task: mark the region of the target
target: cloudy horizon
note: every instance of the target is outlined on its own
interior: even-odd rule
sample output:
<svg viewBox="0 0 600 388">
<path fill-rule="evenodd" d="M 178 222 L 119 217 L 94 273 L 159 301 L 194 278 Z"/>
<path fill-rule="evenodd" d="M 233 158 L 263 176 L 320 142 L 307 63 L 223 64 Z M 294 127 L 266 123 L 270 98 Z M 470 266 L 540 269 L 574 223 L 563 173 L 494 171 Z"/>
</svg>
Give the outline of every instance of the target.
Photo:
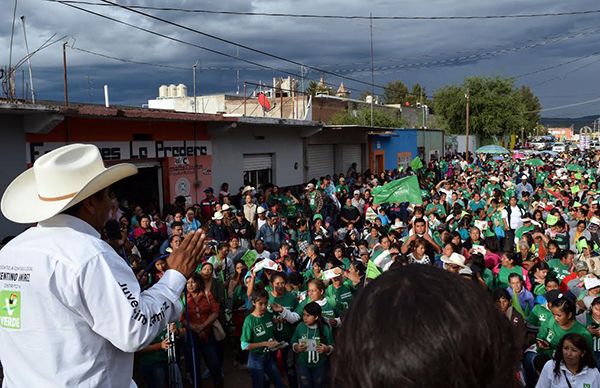
<svg viewBox="0 0 600 388">
<path fill-rule="evenodd" d="M 600 48 L 597 43 L 600 30 L 595 23 L 598 13 L 583 15 L 523 18 L 458 20 L 373 20 L 375 84 L 382 85 L 394 80 L 401 80 L 410 87 L 417 82 L 425 87 L 429 96 L 442 86 L 461 83 L 466 76 L 490 76 L 517 77 L 516 86 L 529 85 L 546 109 L 593 100 L 598 97 L 593 80 L 600 65 Z M 18 0 L 14 38 L 12 64 L 18 63 L 26 54 L 20 15 L 26 16 L 27 34 L 30 51 L 35 50 L 54 34 L 56 39 L 67 37 L 31 57 L 37 99 L 62 101 L 63 97 L 62 43 L 67 39 L 71 48 L 67 48 L 70 101 L 102 103 L 104 83 L 111 87 L 111 103 L 139 106 L 156 97 L 160 84 L 183 83 L 192 90 L 192 65 L 198 61 L 197 84 L 198 94 L 233 93 L 246 81 L 271 84 L 273 76 L 287 76 L 279 71 L 256 68 L 249 64 L 176 42 L 86 13 L 60 3 L 41 0 Z M 367 83 L 371 82 L 370 32 L 369 20 L 294 18 L 141 10 L 147 13 L 211 34 L 317 68 L 341 74 Z M 128 0 L 119 4 L 226 11 L 332 15 L 427 16 L 504 15 L 582 11 L 595 10 L 599 6 L 590 0 L 550 4 L 546 1 L 462 1 L 439 0 L 426 3 L 411 1 L 308 1 L 268 0 L 247 2 L 238 0 L 216 3 L 202 1 Z M 82 4 L 74 5 L 197 45 L 296 74 L 300 74 L 300 66 L 284 62 L 157 21 L 120 8 Z M 5 22 L 0 27 L 0 65 L 8 66 L 12 16 L 14 0 L 5 2 Z M 574 117 L 598 114 L 598 102 L 542 112 L 542 117 Z M 326 81 L 337 86 L 342 80 L 356 98 L 370 86 L 326 74 Z M 29 77 L 26 62 L 17 71 L 17 96 L 22 96 L 22 76 Z M 122 62 L 76 50 L 87 50 L 126 60 L 166 66 L 162 67 Z M 319 70 L 309 69 L 305 74 L 305 85 L 321 76 Z M 236 68 L 240 73 L 240 81 L 236 79 Z"/>
</svg>

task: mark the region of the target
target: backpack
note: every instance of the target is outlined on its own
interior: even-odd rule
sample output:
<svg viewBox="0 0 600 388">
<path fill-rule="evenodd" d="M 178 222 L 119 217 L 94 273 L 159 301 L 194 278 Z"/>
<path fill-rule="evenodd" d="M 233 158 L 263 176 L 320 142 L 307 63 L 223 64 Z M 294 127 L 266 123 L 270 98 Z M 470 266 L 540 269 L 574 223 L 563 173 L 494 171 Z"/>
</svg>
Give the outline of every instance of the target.
<svg viewBox="0 0 600 388">
<path fill-rule="evenodd" d="M 511 213 L 512 213 L 511 207 L 510 205 L 506 207 L 507 215 L 507 219 L 509 227 L 510 228 Z M 517 205 L 518 208 L 521 214 L 521 216 L 522 218 L 525 214 L 525 210 L 521 207 Z"/>
</svg>

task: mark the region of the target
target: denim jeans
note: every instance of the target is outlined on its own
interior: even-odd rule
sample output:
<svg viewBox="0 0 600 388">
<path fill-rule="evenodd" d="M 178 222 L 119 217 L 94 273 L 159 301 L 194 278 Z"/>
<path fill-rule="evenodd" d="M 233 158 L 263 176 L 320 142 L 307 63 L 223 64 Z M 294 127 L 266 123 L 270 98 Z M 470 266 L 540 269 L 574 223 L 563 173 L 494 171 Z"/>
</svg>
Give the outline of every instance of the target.
<svg viewBox="0 0 600 388">
<path fill-rule="evenodd" d="M 267 375 L 271 383 L 277 388 L 285 388 L 282 378 L 277 367 L 276 360 L 274 354 L 270 352 L 266 353 L 261 353 L 249 352 L 247 365 L 251 375 L 253 388 L 265 388 L 265 374 Z"/>
<path fill-rule="evenodd" d="M 192 356 L 192 348 L 188 341 L 186 357 L 188 367 L 193 379 L 195 370 L 196 381 L 200 384 L 202 373 L 200 355 L 203 358 L 210 372 L 211 377 L 214 387 L 223 387 L 223 379 L 222 375 L 218 349 L 218 344 L 211 332 L 206 340 L 201 340 L 195 333 L 192 336 L 195 353 Z M 191 366 L 193 361 L 195 361 L 195 365 Z"/>
<path fill-rule="evenodd" d="M 309 368 L 299 362 L 296 364 L 296 368 L 299 381 L 299 388 L 326 388 L 328 385 L 328 369 L 329 364 L 326 362 L 318 366 Z"/>
<path fill-rule="evenodd" d="M 295 363 L 296 359 L 295 354 L 291 348 L 291 346 L 287 346 L 281 350 L 282 354 L 283 364 L 288 381 L 289 388 L 296 388 L 298 387 Z"/>
<path fill-rule="evenodd" d="M 162 363 L 144 364 L 140 365 L 140 370 L 142 374 L 144 382 L 148 388 L 163 388 L 167 383 L 167 370 L 168 366 L 166 362 Z"/>
</svg>

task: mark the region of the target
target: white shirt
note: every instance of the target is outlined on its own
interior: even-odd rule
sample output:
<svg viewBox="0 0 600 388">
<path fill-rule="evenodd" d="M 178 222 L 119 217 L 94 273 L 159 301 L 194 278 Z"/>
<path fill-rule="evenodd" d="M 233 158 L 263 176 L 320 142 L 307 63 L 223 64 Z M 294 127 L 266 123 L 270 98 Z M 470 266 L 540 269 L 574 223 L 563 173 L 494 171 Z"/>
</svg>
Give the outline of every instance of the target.
<svg viewBox="0 0 600 388">
<path fill-rule="evenodd" d="M 561 362 L 560 371 L 558 378 L 554 373 L 555 360 L 549 360 L 544 366 L 540 375 L 536 388 L 600 388 L 600 372 L 595 368 L 584 367 L 582 371 L 575 375 L 566 368 Z M 566 379 L 567 377 L 571 385 L 567 383 Z"/>
<path fill-rule="evenodd" d="M 13 306 L 9 309 L 0 309 L 0 360 L 4 368 L 4 387 L 136 387 L 132 380 L 134 352 L 148 345 L 165 327 L 166 323 L 175 320 L 182 310 L 178 300 L 186 282 L 185 276 L 174 270 L 167 270 L 161 280 L 147 291 L 141 292 L 136 277 L 125 261 L 106 243 L 100 239 L 100 234 L 84 221 L 67 215 L 57 215 L 24 232 L 0 250 L 0 305 Z"/>
<path fill-rule="evenodd" d="M 519 229 L 523 224 L 522 217 L 521 209 L 517 206 L 513 207 L 509 205 L 511 210 L 511 212 L 510 217 L 508 217 L 508 211 L 505 210 L 507 209 L 503 209 L 502 218 L 506 218 L 511 218 L 507 220 L 509 225 L 510 229 L 515 230 Z M 506 211 L 506 217 L 504 217 L 504 211 Z"/>
</svg>

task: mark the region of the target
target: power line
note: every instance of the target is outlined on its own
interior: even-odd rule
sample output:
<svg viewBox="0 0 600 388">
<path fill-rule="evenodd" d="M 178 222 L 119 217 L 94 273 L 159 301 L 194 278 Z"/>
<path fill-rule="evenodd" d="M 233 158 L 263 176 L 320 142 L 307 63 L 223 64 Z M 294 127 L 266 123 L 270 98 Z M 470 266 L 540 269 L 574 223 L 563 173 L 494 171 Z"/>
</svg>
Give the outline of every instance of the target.
<svg viewBox="0 0 600 388">
<path fill-rule="evenodd" d="M 150 66 L 162 68 L 166 68 L 178 70 L 190 70 L 191 67 L 186 67 L 154 63 L 133 60 L 114 56 L 90 50 L 72 46 L 67 46 L 74 50 L 93 55 L 125 63 Z M 258 70 L 254 67 L 243 67 L 243 68 L 231 66 L 204 66 L 202 67 L 197 67 L 198 70 L 203 71 L 233 71 L 237 70 L 252 71 Z"/>
<path fill-rule="evenodd" d="M 166 35 L 161 33 L 137 26 L 127 22 L 83 8 L 70 4 L 65 3 L 61 0 L 47 0 L 60 3 L 65 5 L 105 19 L 137 29 L 148 33 L 154 35 L 183 44 L 207 51 L 212 53 L 243 62 L 262 68 L 276 71 L 290 75 L 297 78 L 302 78 L 299 74 L 282 69 L 260 63 L 250 60 L 242 58 L 216 50 L 212 49 Z M 334 88 L 336 85 L 325 84 Z M 382 86 L 377 86 L 382 88 Z"/>
<path fill-rule="evenodd" d="M 285 17 L 294 18 L 332 19 L 353 20 L 370 20 L 369 16 L 330 15 L 308 14 L 275 13 L 257 12 L 220 11 L 201 9 L 195 9 L 168 7 L 160 7 L 136 5 L 128 5 L 129 8 L 159 11 L 172 11 L 188 13 L 220 14 L 224 15 L 245 16 Z M 600 13 L 600 10 L 585 10 L 583 11 L 575 11 L 548 13 L 516 14 L 500 15 L 477 15 L 455 16 L 373 16 L 372 20 L 466 20 L 489 19 L 505 19 L 528 18 L 566 16 L 587 15 Z M 89 5 L 96 6 L 111 6 L 106 4 L 88 1 L 84 1 L 64 0 L 68 3 Z M 121 5 L 112 5 L 116 7 Z"/>
<path fill-rule="evenodd" d="M 211 34 L 174 22 L 140 11 L 106 0 L 101 0 L 103 3 L 110 4 L 129 11 L 161 22 L 170 25 L 207 37 L 229 44 L 279 60 L 299 66 L 304 66 L 315 71 L 351 81 L 364 85 L 373 86 L 383 89 L 386 87 L 380 85 L 373 85 L 369 82 L 360 80 L 355 78 L 341 75 L 334 72 L 309 65 L 274 54 L 242 44 Z M 65 0 L 52 0 L 72 7 L 76 7 L 74 5 L 66 3 Z M 236 56 L 227 54 L 228 57 L 238 59 Z M 143 28 L 135 26 L 135 28 L 141 29 Z M 147 32 L 150 30 L 142 29 Z M 93 12 L 86 9 L 87 12 Z M 293 75 L 297 77 L 299 75 L 295 74 Z M 78 7 L 76 8 L 84 10 Z M 159 33 L 153 32 L 155 34 Z M 216 50 L 211 51 L 216 52 Z"/>
<path fill-rule="evenodd" d="M 524 112 L 527 113 L 534 113 L 550 111 L 573 107 L 583 105 L 600 101 L 600 97 L 593 99 L 575 103 L 549 108 L 548 108 Z"/>
<path fill-rule="evenodd" d="M 589 63 L 581 65 L 582 66 L 577 67 L 566 72 L 560 76 L 556 76 L 543 81 L 535 84 L 532 86 L 535 87 L 540 86 L 549 83 L 549 82 L 561 79 L 565 79 L 568 75 L 578 71 L 584 68 L 592 65 L 598 62 L 600 62 L 600 58 Z"/>
</svg>

